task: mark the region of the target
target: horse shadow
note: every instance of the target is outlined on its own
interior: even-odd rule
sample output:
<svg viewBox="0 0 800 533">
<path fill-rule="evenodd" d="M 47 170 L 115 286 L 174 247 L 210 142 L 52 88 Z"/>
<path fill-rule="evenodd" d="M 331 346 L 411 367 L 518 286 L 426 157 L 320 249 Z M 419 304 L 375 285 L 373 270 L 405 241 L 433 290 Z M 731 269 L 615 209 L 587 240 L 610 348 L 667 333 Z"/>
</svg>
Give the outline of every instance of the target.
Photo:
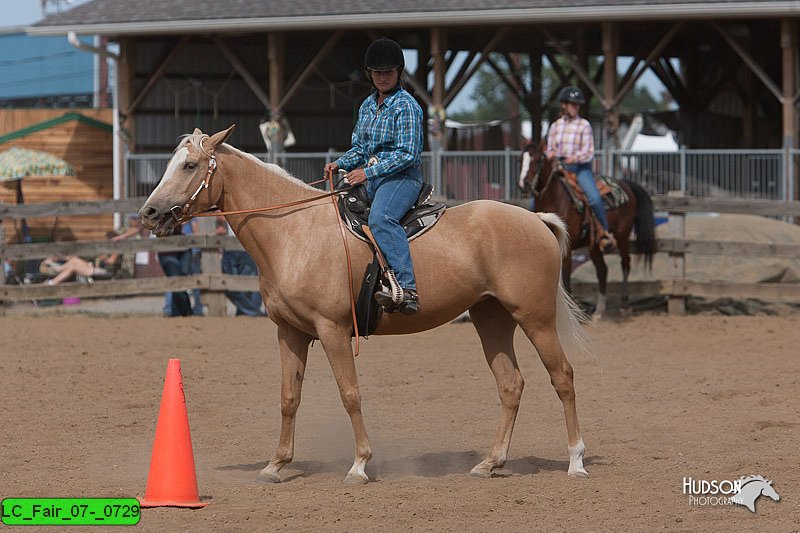
<svg viewBox="0 0 800 533">
<path fill-rule="evenodd" d="M 451 475 L 468 474 L 471 469 L 483 459 L 484 453 L 473 451 L 428 453 L 385 460 L 376 457 L 366 468 L 370 480 L 375 481 L 388 477 L 418 476 L 423 477 L 439 477 Z M 555 460 L 532 456 L 509 459 L 503 468 L 493 472 L 492 477 L 507 477 L 519 475 L 532 475 L 550 471 L 568 471 L 569 460 Z M 344 459 L 332 461 L 296 461 L 287 466 L 283 478 L 284 482 L 320 474 L 337 473 L 344 474 L 351 467 L 351 461 Z M 216 467 L 222 471 L 251 471 L 258 472 L 266 466 L 266 462 L 230 465 Z M 593 455 L 584 458 L 584 464 L 588 466 L 605 464 L 602 456 Z"/>
</svg>

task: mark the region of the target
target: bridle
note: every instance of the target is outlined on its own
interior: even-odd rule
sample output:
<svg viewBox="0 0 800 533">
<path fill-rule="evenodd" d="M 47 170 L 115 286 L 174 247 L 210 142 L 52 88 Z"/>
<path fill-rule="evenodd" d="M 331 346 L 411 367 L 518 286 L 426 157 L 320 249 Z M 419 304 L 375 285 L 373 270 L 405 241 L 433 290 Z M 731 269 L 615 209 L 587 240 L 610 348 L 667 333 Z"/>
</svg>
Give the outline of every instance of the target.
<svg viewBox="0 0 800 533">
<path fill-rule="evenodd" d="M 309 184 L 312 185 L 330 180 L 330 192 L 304 199 L 274 206 L 232 211 L 215 211 L 196 213 L 188 212 L 201 191 L 209 187 L 218 166 L 215 154 L 208 152 L 203 145 L 203 141 L 210 136 L 203 134 L 198 144 L 201 150 L 210 159 L 206 175 L 190 198 L 185 204 L 173 206 L 169 211 L 172 216 L 179 225 L 195 218 L 255 213 L 295 206 L 346 193 L 350 190 L 351 186 L 337 189 L 338 183 L 334 184 L 332 176 Z"/>
<path fill-rule="evenodd" d="M 540 177 L 540 174 L 544 165 L 545 154 L 540 153 L 533 174 L 533 178 L 529 181 L 531 190 L 531 192 L 535 198 L 539 198 L 543 196 L 551 184 L 554 176 L 559 169 L 561 164 L 551 171 L 544 185 L 541 189 L 537 190 L 536 186 Z"/>
<path fill-rule="evenodd" d="M 209 159 L 208 169 L 206 175 L 188 201 L 181 206 L 177 205 L 173 206 L 169 211 L 176 223 L 182 223 L 187 221 L 196 215 L 187 215 L 191 206 L 195 201 L 201 191 L 208 188 L 211 184 L 211 180 L 217 168 L 217 160 L 215 154 L 208 152 L 203 145 L 203 141 L 210 136 L 203 134 L 198 143 L 200 149 Z"/>
</svg>

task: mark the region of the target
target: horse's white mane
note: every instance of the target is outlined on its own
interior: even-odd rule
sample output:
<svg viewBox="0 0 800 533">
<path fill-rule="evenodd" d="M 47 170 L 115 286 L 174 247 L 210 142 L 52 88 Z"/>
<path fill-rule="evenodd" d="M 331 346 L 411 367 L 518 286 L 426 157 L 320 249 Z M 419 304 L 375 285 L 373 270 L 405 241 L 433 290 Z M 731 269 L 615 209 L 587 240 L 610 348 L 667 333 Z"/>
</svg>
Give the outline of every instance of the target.
<svg viewBox="0 0 800 533">
<path fill-rule="evenodd" d="M 295 177 L 283 168 L 275 164 L 265 162 L 249 153 L 243 151 L 224 142 L 223 146 L 248 158 L 260 165 L 264 167 L 269 171 L 276 174 L 309 190 L 320 191 L 299 179 Z M 175 151 L 188 139 L 194 147 L 201 151 L 205 150 L 200 146 L 200 142 L 206 135 L 187 134 L 180 137 L 180 141 Z"/>
<path fill-rule="evenodd" d="M 771 482 L 760 475 L 756 475 L 752 476 L 749 476 L 740 478 L 741 487 L 742 486 L 753 481 L 760 481 L 764 482 L 768 484 L 771 484 Z"/>
</svg>

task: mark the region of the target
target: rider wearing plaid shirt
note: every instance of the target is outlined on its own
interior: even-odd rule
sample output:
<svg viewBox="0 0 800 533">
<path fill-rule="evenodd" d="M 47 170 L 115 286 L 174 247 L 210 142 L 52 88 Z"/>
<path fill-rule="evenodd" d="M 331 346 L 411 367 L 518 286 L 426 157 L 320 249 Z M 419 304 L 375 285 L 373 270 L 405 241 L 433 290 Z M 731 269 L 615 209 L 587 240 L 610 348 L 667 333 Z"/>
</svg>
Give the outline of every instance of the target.
<svg viewBox="0 0 800 533">
<path fill-rule="evenodd" d="M 605 252 L 612 250 L 616 245 L 615 239 L 610 233 L 604 204 L 596 185 L 591 167 L 594 151 L 593 131 L 589 121 L 579 116 L 580 105 L 585 103 L 585 99 L 580 88 L 570 85 L 560 91 L 559 96 L 562 112 L 562 116 L 549 127 L 547 138 L 547 156 L 551 159 L 562 158 L 564 169 L 576 173 L 578 184 L 587 196 L 588 202 L 604 230 L 600 240 L 600 249 Z"/>
<path fill-rule="evenodd" d="M 377 243 L 394 273 L 403 293 L 403 300 L 398 306 L 393 302 L 391 292 L 385 291 L 376 292 L 375 299 L 389 311 L 398 310 L 406 315 L 419 311 L 419 301 L 409 246 L 405 232 L 399 222 L 417 200 L 423 183 L 420 167 L 423 142 L 423 112 L 415 98 L 400 86 L 400 78 L 405 65 L 401 46 L 388 38 L 381 38 L 371 44 L 365 55 L 365 70 L 376 89 L 361 105 L 357 122 L 352 135 L 352 148 L 336 161 L 325 166 L 325 171 L 337 172 L 339 168 L 349 171 L 345 179 L 353 186 L 366 182 L 367 192 L 372 201 L 368 224 Z"/>
</svg>

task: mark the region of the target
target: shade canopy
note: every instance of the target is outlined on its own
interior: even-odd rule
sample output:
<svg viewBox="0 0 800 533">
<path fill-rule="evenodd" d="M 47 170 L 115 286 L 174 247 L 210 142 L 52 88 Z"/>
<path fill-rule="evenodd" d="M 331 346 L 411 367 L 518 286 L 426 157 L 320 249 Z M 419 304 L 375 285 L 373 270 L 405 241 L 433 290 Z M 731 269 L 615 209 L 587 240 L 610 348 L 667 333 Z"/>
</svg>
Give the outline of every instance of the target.
<svg viewBox="0 0 800 533">
<path fill-rule="evenodd" d="M 75 175 L 74 168 L 67 162 L 49 153 L 16 147 L 0 152 L 0 181 L 8 181 L 19 180 L 27 176 L 58 175 Z"/>
</svg>

